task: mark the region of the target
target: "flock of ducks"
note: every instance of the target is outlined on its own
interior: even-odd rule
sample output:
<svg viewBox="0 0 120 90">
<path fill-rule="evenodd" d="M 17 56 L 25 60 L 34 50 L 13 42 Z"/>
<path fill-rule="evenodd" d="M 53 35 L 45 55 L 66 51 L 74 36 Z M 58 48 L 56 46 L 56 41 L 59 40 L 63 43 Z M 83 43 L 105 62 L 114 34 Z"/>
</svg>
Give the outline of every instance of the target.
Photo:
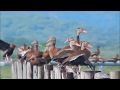
<svg viewBox="0 0 120 90">
<path fill-rule="evenodd" d="M 69 46 L 64 46 L 66 47 L 60 48 L 56 47 L 56 41 L 57 41 L 55 37 L 53 36 L 50 37 L 47 41 L 47 42 L 44 52 L 40 51 L 38 48 L 39 43 L 38 42 L 37 40 L 33 41 L 30 46 L 29 46 L 25 44 L 24 44 L 20 47 L 18 47 L 17 55 L 18 55 L 19 60 L 24 61 L 30 61 L 32 65 L 37 65 L 50 64 L 51 61 L 55 61 L 58 62 L 58 65 L 63 65 L 61 66 L 68 65 L 85 65 L 91 68 L 92 70 L 93 68 L 93 67 L 90 61 L 96 61 L 94 62 L 100 61 L 104 62 L 105 60 L 104 58 L 100 56 L 100 46 L 97 46 L 97 51 L 93 52 L 90 51 L 90 47 L 91 49 L 92 47 L 88 41 L 80 41 L 80 39 L 79 35 L 82 33 L 87 33 L 87 31 L 82 28 L 78 28 L 77 31 L 76 40 L 72 37 L 68 37 L 64 43 L 69 43 Z M 111 60 L 116 62 L 116 61 L 120 60 L 120 57 L 118 55 L 115 57 L 111 58 Z"/>
</svg>

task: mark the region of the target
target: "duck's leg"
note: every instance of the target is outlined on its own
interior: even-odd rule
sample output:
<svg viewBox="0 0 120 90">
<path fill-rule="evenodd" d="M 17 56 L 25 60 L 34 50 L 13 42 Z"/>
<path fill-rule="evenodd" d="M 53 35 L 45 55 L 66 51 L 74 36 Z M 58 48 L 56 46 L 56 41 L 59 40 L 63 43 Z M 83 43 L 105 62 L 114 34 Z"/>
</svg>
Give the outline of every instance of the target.
<svg viewBox="0 0 120 90">
<path fill-rule="evenodd" d="M 7 54 L 6 53 L 5 61 L 8 62 L 9 62 L 9 59 Z"/>
</svg>

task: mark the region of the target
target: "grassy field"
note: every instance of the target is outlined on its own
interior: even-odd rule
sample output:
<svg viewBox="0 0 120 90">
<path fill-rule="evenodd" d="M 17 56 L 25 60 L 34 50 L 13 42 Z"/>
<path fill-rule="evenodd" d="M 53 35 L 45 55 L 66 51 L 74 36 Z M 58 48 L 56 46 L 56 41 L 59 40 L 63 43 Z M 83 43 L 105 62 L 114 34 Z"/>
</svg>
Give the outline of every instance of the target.
<svg viewBox="0 0 120 90">
<path fill-rule="evenodd" d="M 11 66 L 3 66 L 1 67 L 0 68 L 0 78 L 11 78 Z"/>
<path fill-rule="evenodd" d="M 5 78 L 11 78 L 12 77 L 11 74 L 11 66 L 3 66 L 5 67 L 0 67 L 0 79 Z M 109 73 L 108 74 L 112 71 L 120 71 L 120 66 L 105 66 L 104 69 L 105 73 Z M 81 70 L 88 70 L 88 68 L 84 66 L 82 66 Z M 97 68 L 96 66 L 96 70 L 99 70 L 98 66 Z"/>
</svg>

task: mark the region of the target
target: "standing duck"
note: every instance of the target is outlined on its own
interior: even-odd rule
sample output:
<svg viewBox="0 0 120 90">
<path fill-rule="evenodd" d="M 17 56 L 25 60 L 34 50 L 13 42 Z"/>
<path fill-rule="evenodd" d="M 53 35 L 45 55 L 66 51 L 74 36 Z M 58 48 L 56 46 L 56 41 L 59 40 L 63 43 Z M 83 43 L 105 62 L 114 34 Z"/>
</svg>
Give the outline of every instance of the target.
<svg viewBox="0 0 120 90">
<path fill-rule="evenodd" d="M 80 43 L 80 36 L 79 38 L 80 33 L 87 33 L 87 31 L 82 28 L 78 28 L 77 32 L 77 36 L 76 39 L 77 43 Z"/>
<path fill-rule="evenodd" d="M 70 48 L 63 48 L 57 53 L 56 53 L 52 59 L 53 61 L 57 61 L 61 63 L 62 61 L 71 55 L 71 54 L 80 49 L 79 45 L 80 46 L 74 39 L 71 38 L 73 37 L 68 38 L 65 42 L 69 42 L 70 44 L 69 43 L 70 47 L 69 45 Z"/>
<path fill-rule="evenodd" d="M 100 54 L 100 46 L 97 46 L 97 51 L 93 52 L 92 52 L 91 56 L 93 57 L 94 56 L 99 56 Z"/>
<path fill-rule="evenodd" d="M 56 38 L 54 37 L 50 37 L 48 41 L 47 40 L 48 44 L 45 45 L 48 46 L 49 46 L 49 50 L 48 50 L 51 60 L 53 58 L 54 54 L 61 50 L 61 48 L 58 48 L 54 45 L 56 45 Z"/>
<path fill-rule="evenodd" d="M 81 65 L 86 65 L 90 67 L 92 70 L 93 68 L 93 67 L 89 60 L 88 59 L 90 56 L 91 55 L 89 49 L 88 51 L 88 47 L 92 48 L 92 46 L 87 42 L 83 42 L 80 50 L 77 51 L 72 54 L 66 59 L 62 62 L 62 65 L 67 65 L 65 64 L 72 65 L 78 65 L 76 66 Z"/>
<path fill-rule="evenodd" d="M 49 46 L 46 46 L 44 51 L 42 55 L 42 60 L 43 58 L 47 65 L 51 60 L 49 53 Z"/>
<path fill-rule="evenodd" d="M 114 57 L 110 58 L 110 61 L 117 62 L 118 60 L 118 54 Z"/>
</svg>

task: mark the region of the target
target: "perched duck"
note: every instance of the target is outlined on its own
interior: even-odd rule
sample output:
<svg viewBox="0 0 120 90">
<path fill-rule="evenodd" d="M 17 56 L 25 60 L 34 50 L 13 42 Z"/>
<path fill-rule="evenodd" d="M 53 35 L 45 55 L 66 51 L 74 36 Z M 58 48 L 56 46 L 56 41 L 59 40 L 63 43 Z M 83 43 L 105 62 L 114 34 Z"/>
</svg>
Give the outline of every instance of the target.
<svg viewBox="0 0 120 90">
<path fill-rule="evenodd" d="M 92 52 L 91 56 L 99 56 L 100 54 L 100 46 L 97 46 L 97 51 L 93 52 Z"/>
<path fill-rule="evenodd" d="M 62 61 L 71 55 L 71 54 L 80 49 L 80 47 L 78 46 L 80 46 L 76 41 L 72 39 L 69 41 L 70 38 L 69 38 L 64 42 L 69 42 L 70 44 L 69 43 L 70 47 L 71 48 L 64 48 L 62 49 L 54 55 L 52 59 L 53 61 L 57 61 L 61 63 Z M 77 50 L 77 45 L 79 48 Z"/>
<path fill-rule="evenodd" d="M 49 53 L 49 46 L 46 46 L 44 51 L 42 55 L 42 60 L 43 58 L 47 65 L 51 60 Z"/>
<path fill-rule="evenodd" d="M 110 58 L 110 60 L 114 61 L 112 62 L 117 62 L 118 60 L 118 54 L 114 57 Z"/>
<path fill-rule="evenodd" d="M 105 60 L 102 56 L 98 56 L 99 61 L 101 62 L 105 62 Z"/>
<path fill-rule="evenodd" d="M 77 31 L 77 35 L 76 39 L 77 43 L 80 43 L 80 36 L 79 38 L 80 33 L 87 33 L 87 31 L 82 28 L 78 28 Z"/>
<path fill-rule="evenodd" d="M 49 46 L 49 50 L 48 50 L 51 60 L 53 58 L 54 54 L 61 50 L 61 48 L 58 48 L 54 45 L 56 45 L 56 38 L 54 37 L 50 37 L 48 41 L 47 40 L 48 44 L 45 45 L 48 46 Z"/>
<path fill-rule="evenodd" d="M 94 61 L 95 62 L 99 61 L 99 60 L 98 56 L 93 56 L 89 58 L 90 61 Z"/>
<path fill-rule="evenodd" d="M 90 67 L 92 70 L 93 68 L 93 67 L 89 60 L 88 59 L 90 56 L 91 55 L 89 50 L 87 49 L 88 47 L 92 48 L 92 46 L 87 42 L 83 42 L 81 48 L 81 50 L 79 50 L 70 55 L 69 57 L 62 62 L 62 65 L 67 65 L 65 64 L 74 65 L 78 65 L 76 66 L 81 65 L 86 65 Z"/>
</svg>

